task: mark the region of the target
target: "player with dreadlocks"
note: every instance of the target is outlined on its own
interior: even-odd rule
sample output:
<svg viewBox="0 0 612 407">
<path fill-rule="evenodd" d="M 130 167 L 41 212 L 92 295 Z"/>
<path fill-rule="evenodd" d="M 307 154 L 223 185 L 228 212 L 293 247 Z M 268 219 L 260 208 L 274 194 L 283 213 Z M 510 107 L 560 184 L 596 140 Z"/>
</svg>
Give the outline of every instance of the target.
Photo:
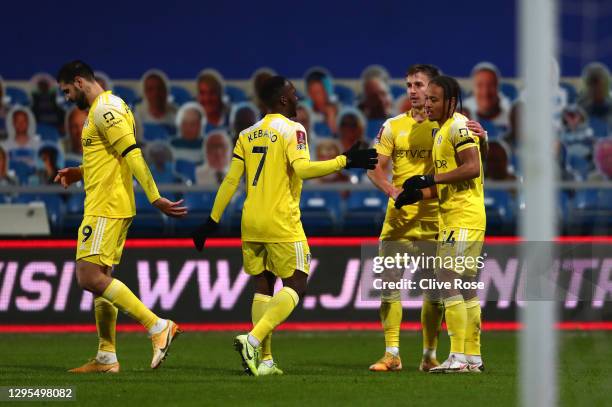
<svg viewBox="0 0 612 407">
<path fill-rule="evenodd" d="M 442 127 L 435 133 L 432 155 L 436 173 L 413 176 L 404 182 L 402 191 L 396 200 L 396 208 L 438 196 L 440 216 L 437 257 L 443 259 L 452 258 L 452 262 L 443 262 L 444 267 L 436 268 L 436 280 L 450 283 L 451 288 L 442 290 L 439 294 L 443 300 L 446 320 L 451 345 L 449 358 L 439 366 L 431 369 L 429 373 L 480 372 L 484 370 L 480 349 L 480 339 L 481 311 L 476 289 L 465 286 L 474 287 L 478 270 L 478 260 L 483 246 L 486 223 L 483 184 L 483 174 L 479 139 L 466 127 L 467 117 L 455 112 L 461 108 L 461 91 L 458 82 L 449 76 L 439 76 L 431 79 L 426 94 L 425 109 L 430 121 L 437 121 Z"/>
</svg>

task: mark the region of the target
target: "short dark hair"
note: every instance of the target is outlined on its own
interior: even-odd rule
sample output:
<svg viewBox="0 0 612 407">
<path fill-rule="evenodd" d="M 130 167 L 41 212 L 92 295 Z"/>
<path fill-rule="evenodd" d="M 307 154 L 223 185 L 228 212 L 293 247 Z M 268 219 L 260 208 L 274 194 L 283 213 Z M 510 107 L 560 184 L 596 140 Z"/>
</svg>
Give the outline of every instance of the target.
<svg viewBox="0 0 612 407">
<path fill-rule="evenodd" d="M 449 76 L 441 75 L 430 79 L 430 85 L 434 84 L 442 88 L 444 93 L 443 100 L 450 100 L 455 97 L 455 106 L 451 109 L 450 103 L 449 105 L 447 113 L 446 111 L 448 117 L 452 116 L 457 110 L 458 106 L 460 111 L 462 109 L 461 88 L 458 82 L 455 78 Z"/>
<path fill-rule="evenodd" d="M 279 98 L 284 87 L 287 82 L 286 78 L 282 76 L 277 75 L 269 78 L 263 83 L 259 96 L 260 98 L 268 108 L 273 108 Z"/>
<path fill-rule="evenodd" d="M 420 72 L 426 74 L 430 80 L 436 77 L 441 75 L 440 69 L 434 65 L 430 64 L 414 64 L 408 68 L 406 76 L 410 75 L 414 75 Z"/>
<path fill-rule="evenodd" d="M 56 78 L 58 82 L 70 83 L 74 82 L 76 77 L 79 76 L 84 78 L 90 81 L 94 81 L 95 77 L 94 73 L 92 69 L 89 65 L 82 61 L 78 60 L 74 60 L 63 65 L 60 69 L 58 73 Z"/>
</svg>

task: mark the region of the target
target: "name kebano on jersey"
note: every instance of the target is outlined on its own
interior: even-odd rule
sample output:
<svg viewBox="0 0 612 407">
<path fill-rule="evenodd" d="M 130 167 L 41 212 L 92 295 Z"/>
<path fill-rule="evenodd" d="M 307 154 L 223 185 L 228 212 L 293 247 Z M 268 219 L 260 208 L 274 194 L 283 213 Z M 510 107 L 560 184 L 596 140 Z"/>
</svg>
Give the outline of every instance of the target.
<svg viewBox="0 0 612 407">
<path fill-rule="evenodd" d="M 277 134 L 273 133 L 272 131 L 259 129 L 247 135 L 248 141 L 251 142 L 256 139 L 263 137 L 267 137 L 268 138 L 273 142 L 277 141 L 278 137 Z"/>
</svg>

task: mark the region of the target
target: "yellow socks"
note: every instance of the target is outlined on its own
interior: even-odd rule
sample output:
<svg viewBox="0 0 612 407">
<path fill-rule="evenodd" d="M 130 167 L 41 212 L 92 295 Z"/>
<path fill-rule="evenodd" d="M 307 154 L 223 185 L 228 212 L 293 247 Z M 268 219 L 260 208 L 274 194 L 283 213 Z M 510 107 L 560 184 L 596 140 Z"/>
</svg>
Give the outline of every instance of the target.
<svg viewBox="0 0 612 407">
<path fill-rule="evenodd" d="M 94 301 L 95 311 L 95 317 L 99 342 L 98 350 L 105 352 L 116 353 L 116 324 L 118 309 L 111 303 L 107 300 L 101 297 L 96 297 Z"/>
<path fill-rule="evenodd" d="M 120 281 L 116 279 L 113 279 L 101 296 L 110 302 L 121 311 L 129 315 L 143 325 L 149 332 L 156 324 L 158 317 L 142 303 L 128 287 Z"/>
<path fill-rule="evenodd" d="M 384 332 L 386 348 L 399 348 L 400 329 L 402 318 L 402 306 L 401 301 L 397 300 L 391 301 L 381 301 L 380 312 L 380 316 Z"/>
<path fill-rule="evenodd" d="M 465 302 L 467 319 L 465 338 L 465 355 L 481 355 L 480 342 L 481 320 L 481 307 L 478 297 L 471 298 Z"/>
<path fill-rule="evenodd" d="M 443 304 L 439 301 L 433 301 L 424 297 L 423 300 L 421 312 L 421 320 L 423 339 L 423 350 L 432 351 L 436 350 L 437 346 L 439 332 L 441 328 L 441 324 L 444 313 L 444 309 Z"/>
<path fill-rule="evenodd" d="M 264 314 L 272 297 L 257 292 L 254 296 L 252 304 L 252 319 L 253 325 L 254 327 Z M 272 333 L 269 333 L 261 343 L 261 360 L 268 360 L 272 359 L 271 343 L 271 339 Z"/>
<path fill-rule="evenodd" d="M 283 287 L 279 292 L 272 297 L 263 315 L 254 327 L 249 334 L 261 343 L 266 336 L 267 336 L 289 316 L 299 301 L 299 296 L 294 290 L 289 287 Z"/>
<path fill-rule="evenodd" d="M 465 340 L 467 315 L 466 306 L 464 300 L 460 297 L 454 297 L 444 300 L 445 312 L 445 318 L 450 339 L 451 344 L 450 349 L 450 353 L 465 353 Z"/>
</svg>

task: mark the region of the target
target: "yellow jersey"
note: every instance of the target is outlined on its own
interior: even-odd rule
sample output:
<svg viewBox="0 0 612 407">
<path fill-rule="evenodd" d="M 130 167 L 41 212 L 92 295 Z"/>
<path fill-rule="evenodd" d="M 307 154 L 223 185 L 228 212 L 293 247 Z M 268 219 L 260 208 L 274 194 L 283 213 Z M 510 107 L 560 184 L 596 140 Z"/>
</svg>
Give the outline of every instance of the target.
<svg viewBox="0 0 612 407">
<path fill-rule="evenodd" d="M 440 229 L 452 227 L 481 230 L 486 230 L 486 218 L 484 202 L 483 173 L 482 164 L 480 157 L 480 151 L 479 138 L 471 133 L 466 125 L 468 118 L 456 112 L 452 117 L 448 119 L 434 136 L 433 155 L 436 174 L 448 172 L 458 168 L 457 153 L 469 148 L 476 147 L 478 151 L 478 155 L 480 162 L 480 173 L 479 177 L 466 181 L 454 184 L 436 184 L 439 203 L 440 219 Z"/>
<path fill-rule="evenodd" d="M 400 188 L 405 180 L 414 175 L 429 174 L 434 172 L 432 158 L 433 132 L 438 126 L 437 122 L 432 122 L 427 119 L 420 123 L 413 118 L 409 111 L 387 120 L 383 125 L 375 141 L 376 153 L 392 158 L 392 181 L 393 185 Z M 392 228 L 393 220 L 399 218 L 416 219 L 424 221 L 438 221 L 438 204 L 437 199 L 422 200 L 415 204 L 405 206 L 400 210 L 395 209 L 393 199 L 389 199 L 386 216 L 381 239 L 385 239 L 387 235 L 395 239 L 395 234 L 388 228 Z"/>
<path fill-rule="evenodd" d="M 268 114 L 261 120 L 240 133 L 234 151 L 234 156 L 244 161 L 245 169 L 246 197 L 242 211 L 241 232 L 242 241 L 261 242 L 294 242 L 306 240 L 300 218 L 300 198 L 303 181 L 297 176 L 292 167 L 294 161 L 302 158 L 310 160 L 306 131 L 302 125 L 288 119 L 280 114 Z"/>
<path fill-rule="evenodd" d="M 98 96 L 92 104 L 82 130 L 83 159 L 82 168 L 85 195 L 84 215 L 112 218 L 129 218 L 136 215 L 132 176 L 132 172 L 123 158 L 113 149 L 113 144 L 122 137 L 135 133 L 135 123 L 133 115 L 126 103 L 120 98 L 107 91 Z"/>
</svg>

